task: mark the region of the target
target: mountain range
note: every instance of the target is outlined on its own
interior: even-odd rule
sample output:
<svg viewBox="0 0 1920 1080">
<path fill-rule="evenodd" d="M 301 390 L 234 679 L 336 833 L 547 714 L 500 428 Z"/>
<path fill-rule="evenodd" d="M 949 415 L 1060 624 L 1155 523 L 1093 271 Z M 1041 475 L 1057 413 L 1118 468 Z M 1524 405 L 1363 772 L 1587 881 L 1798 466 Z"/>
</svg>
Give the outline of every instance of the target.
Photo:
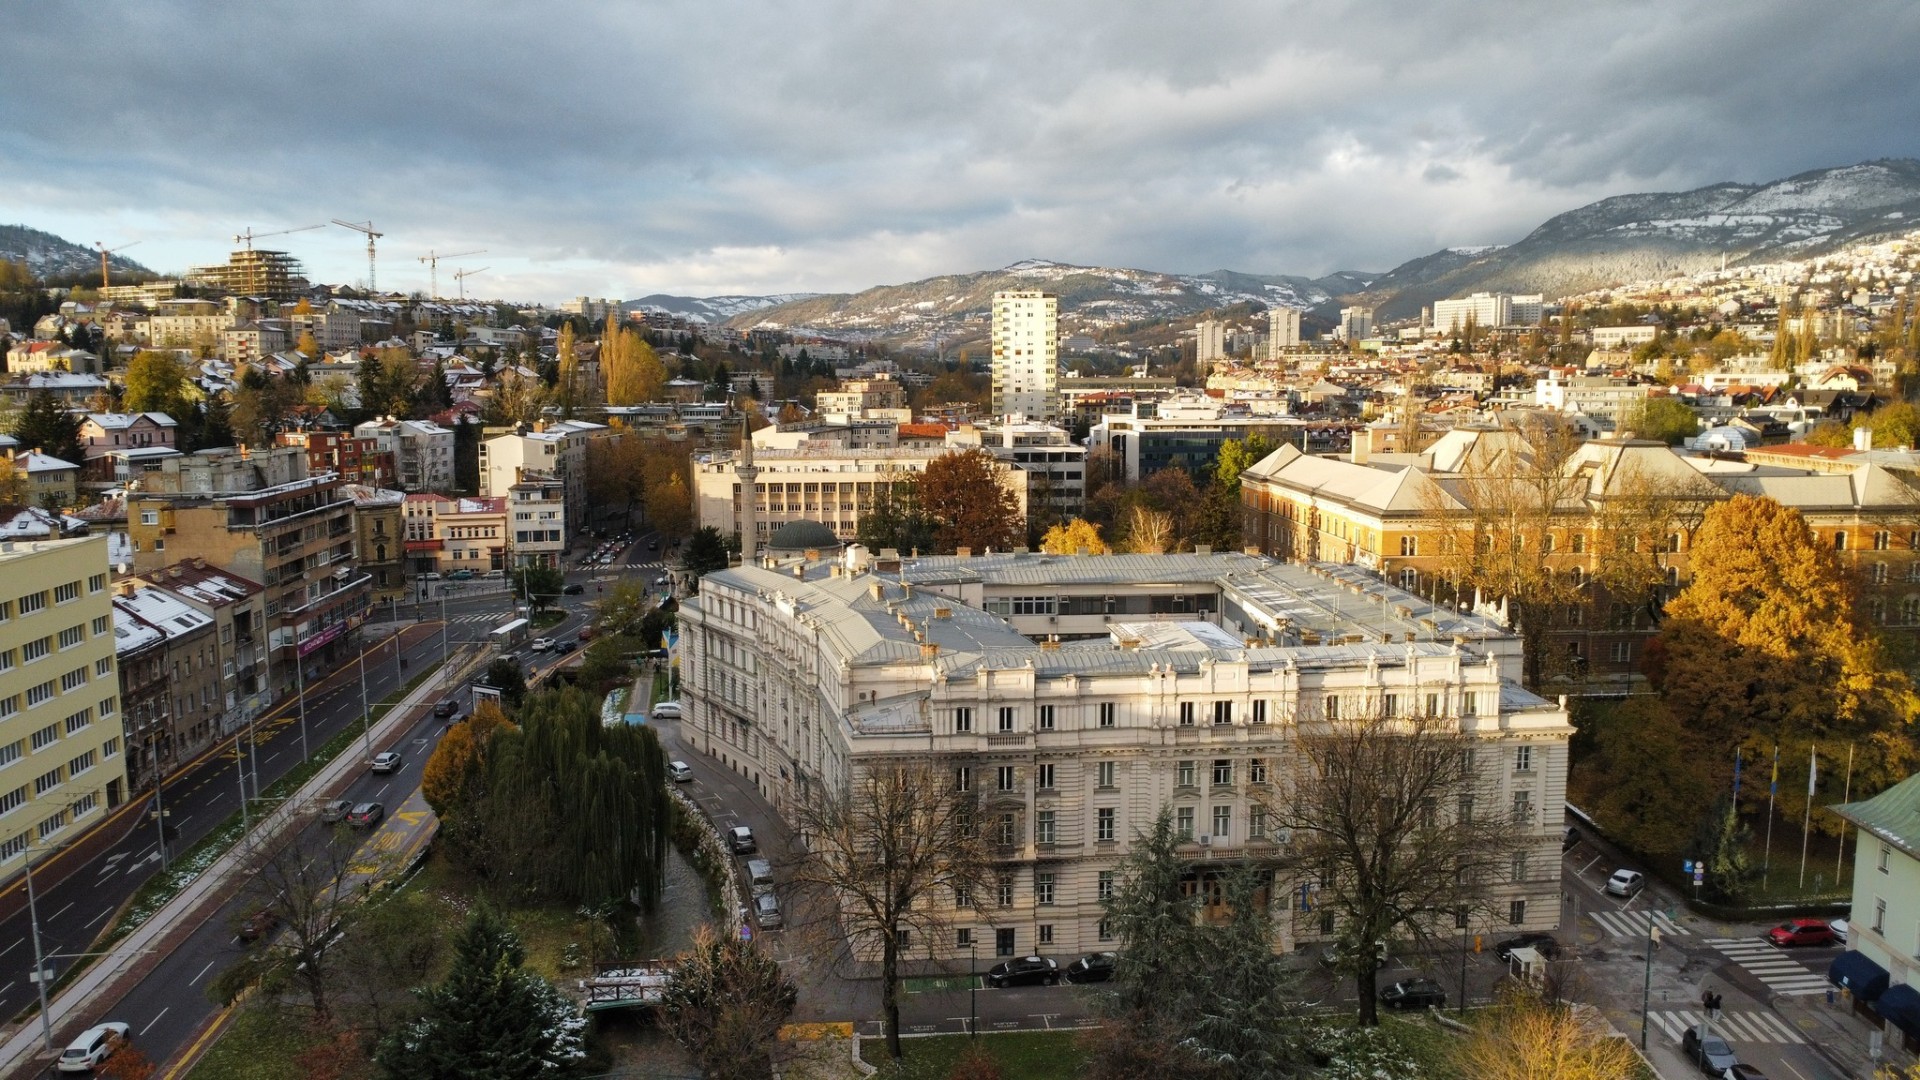
<svg viewBox="0 0 1920 1080">
<path fill-rule="evenodd" d="M 1236 304 L 1293 306 L 1309 313 L 1309 324 L 1331 325 L 1343 305 L 1372 305 L 1384 319 L 1411 317 L 1432 301 L 1479 291 L 1538 292 L 1554 298 L 1633 281 L 1697 272 L 1715 267 L 1803 259 L 1920 230 L 1920 160 L 1893 159 L 1815 170 L 1765 184 L 1721 183 L 1684 192 L 1615 196 L 1554 216 L 1511 245 L 1442 249 L 1383 272 L 1343 271 L 1317 278 L 1218 271 L 1193 275 L 1026 260 L 1002 269 L 938 277 L 852 293 L 783 298 L 725 297 L 728 325 L 861 335 L 922 344 L 980 337 L 992 294 L 1003 289 L 1041 289 L 1058 294 L 1064 327 L 1091 330 L 1157 320 L 1181 321 Z M 686 298 L 650 297 L 642 305 L 691 304 Z"/>
<path fill-rule="evenodd" d="M 97 274 L 99 269 L 99 254 L 97 250 L 68 241 L 58 236 L 21 225 L 0 225 L 0 259 L 24 263 L 36 277 L 57 279 L 86 274 Z M 110 254 L 109 263 L 114 270 L 125 273 L 151 273 L 146 267 L 122 256 Z"/>
</svg>

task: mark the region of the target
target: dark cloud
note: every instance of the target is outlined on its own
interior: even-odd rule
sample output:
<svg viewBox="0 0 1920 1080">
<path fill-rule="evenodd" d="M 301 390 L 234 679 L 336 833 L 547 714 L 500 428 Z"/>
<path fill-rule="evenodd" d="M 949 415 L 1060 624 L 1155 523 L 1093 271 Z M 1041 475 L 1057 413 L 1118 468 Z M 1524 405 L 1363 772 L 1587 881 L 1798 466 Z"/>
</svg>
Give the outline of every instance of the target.
<svg viewBox="0 0 1920 1080">
<path fill-rule="evenodd" d="M 852 288 L 1039 257 L 1166 269 L 1317 273 L 1339 268 L 1380 270 L 1443 245 L 1514 241 L 1548 215 L 1609 194 L 1776 176 L 1879 156 L 1920 156 L 1920 82 L 1906 62 L 1920 36 L 1920 7 L 1900 0 L 1817 6 L 1779 0 L 1487 5 L 1477 0 L 1292 4 L 1232 0 L 1196 5 L 886 3 L 669 0 L 641 5 L 548 2 L 237 4 L 204 0 L 50 0 L 9 11 L 10 61 L 0 67 L 0 157 L 9 177 L 0 214 L 82 240 L 142 238 L 145 261 L 165 268 L 221 258 L 233 231 L 371 218 L 383 231 L 382 285 L 424 287 L 421 252 L 484 247 L 492 287 L 517 297 Z M 286 239 L 323 279 L 364 277 L 364 243 L 332 227 Z"/>
</svg>

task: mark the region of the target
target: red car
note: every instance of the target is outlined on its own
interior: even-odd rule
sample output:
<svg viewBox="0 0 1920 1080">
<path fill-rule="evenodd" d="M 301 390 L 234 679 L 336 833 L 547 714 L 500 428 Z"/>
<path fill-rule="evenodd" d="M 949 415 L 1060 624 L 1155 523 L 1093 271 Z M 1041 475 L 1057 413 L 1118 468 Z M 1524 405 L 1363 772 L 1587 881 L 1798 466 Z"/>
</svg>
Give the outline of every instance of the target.
<svg viewBox="0 0 1920 1080">
<path fill-rule="evenodd" d="M 1790 920 L 1768 931 L 1766 937 L 1770 944 L 1780 947 L 1805 946 L 1823 946 L 1831 944 L 1834 939 L 1832 930 L 1824 919 L 1800 918 Z"/>
</svg>

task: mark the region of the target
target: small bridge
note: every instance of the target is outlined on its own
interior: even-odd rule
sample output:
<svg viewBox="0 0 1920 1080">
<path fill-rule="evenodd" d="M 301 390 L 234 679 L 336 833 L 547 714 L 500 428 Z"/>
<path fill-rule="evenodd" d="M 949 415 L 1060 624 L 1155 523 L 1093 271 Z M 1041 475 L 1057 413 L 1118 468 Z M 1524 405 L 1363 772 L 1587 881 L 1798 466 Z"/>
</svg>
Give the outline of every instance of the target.
<svg viewBox="0 0 1920 1080">
<path fill-rule="evenodd" d="M 655 960 L 641 966 L 605 970 L 593 977 L 581 980 L 580 988 L 584 996 L 584 1011 L 591 1012 L 618 1009 L 652 1007 L 660 1004 L 673 969 L 669 964 Z"/>
</svg>

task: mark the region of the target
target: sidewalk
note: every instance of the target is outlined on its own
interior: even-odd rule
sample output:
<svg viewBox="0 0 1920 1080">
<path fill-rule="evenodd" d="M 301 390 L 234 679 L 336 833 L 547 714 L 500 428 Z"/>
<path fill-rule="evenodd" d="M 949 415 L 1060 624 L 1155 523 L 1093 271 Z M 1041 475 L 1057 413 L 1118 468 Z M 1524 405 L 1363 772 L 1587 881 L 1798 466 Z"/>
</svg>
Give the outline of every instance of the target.
<svg viewBox="0 0 1920 1080">
<path fill-rule="evenodd" d="M 130 987 L 137 984 L 157 961 L 149 959 L 167 951 L 177 940 L 212 916 L 226 900 L 236 879 L 246 876 L 255 851 L 278 846 L 305 821 L 313 806 L 341 787 L 365 765 L 357 754 L 343 753 L 313 776 L 307 784 L 255 824 L 253 831 L 88 969 L 64 988 L 50 1003 L 49 1015 L 54 1019 L 55 1055 L 64 1042 L 110 1009 Z M 0 1045 L 0 1076 L 24 1076 L 43 1071 L 53 1062 L 43 1047 L 40 1017 L 34 1015 Z M 398 734 L 417 719 L 415 712 L 440 696 L 440 679 L 426 679 L 385 715 L 373 729 L 376 740 Z M 457 679 L 488 654 L 454 656 Z"/>
<path fill-rule="evenodd" d="M 1868 1021 L 1852 1012 L 1850 1003 L 1837 993 L 1832 1003 L 1820 996 L 1780 997 L 1774 1003 L 1775 1010 L 1807 1038 L 1834 1067 L 1853 1080 L 1872 1080 L 1876 1069 L 1884 1065 L 1905 1065 L 1912 1057 L 1899 1048 L 1900 1033 L 1889 1026 L 1885 1034 L 1876 1031 Z M 1870 1054 L 1871 1036 L 1882 1034 L 1881 1057 L 1876 1061 Z"/>
</svg>

